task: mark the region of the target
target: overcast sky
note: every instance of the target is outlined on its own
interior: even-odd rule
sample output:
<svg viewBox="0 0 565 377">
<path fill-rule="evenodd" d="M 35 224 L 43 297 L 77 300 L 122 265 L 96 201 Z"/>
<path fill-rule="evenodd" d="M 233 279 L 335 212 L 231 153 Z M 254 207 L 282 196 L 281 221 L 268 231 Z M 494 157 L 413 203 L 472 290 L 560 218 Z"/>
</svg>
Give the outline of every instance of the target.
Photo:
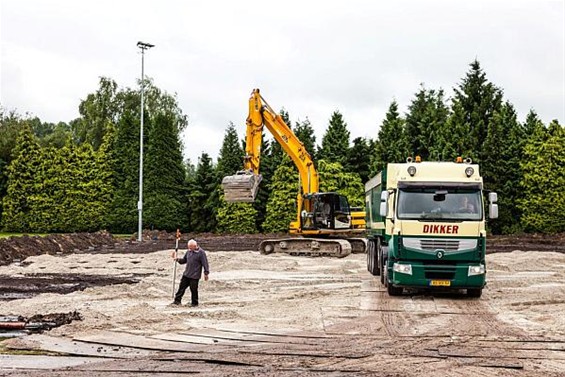
<svg viewBox="0 0 565 377">
<path fill-rule="evenodd" d="M 296 0 L 269 1 L 227 0 L 142 1 L 0 0 L 0 105 L 6 109 L 31 114 L 49 122 L 69 121 L 79 116 L 78 105 L 88 94 L 97 90 L 100 76 L 110 77 L 122 87 L 134 87 L 141 73 L 141 56 L 135 43 L 142 41 L 157 45 L 145 54 L 145 72 L 159 88 L 177 96 L 180 107 L 189 118 L 189 126 L 183 137 L 186 155 L 194 164 L 202 152 L 208 152 L 215 160 L 230 120 L 236 124 L 239 135 L 243 137 L 249 94 L 257 86 L 274 110 L 287 109 L 293 123 L 309 118 L 319 143 L 333 111 L 338 110 L 342 113 L 353 138 L 359 136 L 374 138 L 391 101 L 396 98 L 403 113 L 422 82 L 429 89 L 443 88 L 449 98 L 475 58 L 479 60 L 490 81 L 504 89 L 505 98 L 515 105 L 521 122 L 532 107 L 546 124 L 554 118 L 565 124 L 565 0 L 499 1 L 430 1 L 414 0 L 318 1 Z"/>
</svg>

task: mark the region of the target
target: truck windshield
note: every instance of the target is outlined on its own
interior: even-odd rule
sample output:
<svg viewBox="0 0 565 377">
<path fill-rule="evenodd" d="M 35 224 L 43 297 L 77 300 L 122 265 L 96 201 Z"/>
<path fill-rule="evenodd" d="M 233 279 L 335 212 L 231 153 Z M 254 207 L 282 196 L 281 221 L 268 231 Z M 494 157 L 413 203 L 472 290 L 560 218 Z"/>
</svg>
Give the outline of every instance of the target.
<svg viewBox="0 0 565 377">
<path fill-rule="evenodd" d="M 472 221 L 481 220 L 483 218 L 481 192 L 478 190 L 462 190 L 455 188 L 450 188 L 441 190 L 434 188 L 412 188 L 408 189 L 400 189 L 398 197 L 398 219 L 437 220 Z"/>
</svg>

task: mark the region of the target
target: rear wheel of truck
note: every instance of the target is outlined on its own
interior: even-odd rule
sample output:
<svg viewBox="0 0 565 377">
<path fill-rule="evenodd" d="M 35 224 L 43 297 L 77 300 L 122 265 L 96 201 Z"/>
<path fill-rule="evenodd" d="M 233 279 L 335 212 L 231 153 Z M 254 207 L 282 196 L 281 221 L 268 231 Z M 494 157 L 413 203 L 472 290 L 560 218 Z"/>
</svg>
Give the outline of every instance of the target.
<svg viewBox="0 0 565 377">
<path fill-rule="evenodd" d="M 372 250 L 373 245 L 372 240 L 370 240 L 368 241 L 367 250 L 367 269 L 371 274 L 372 268 L 372 262 L 373 260 L 371 252 Z"/>
<path fill-rule="evenodd" d="M 377 256 L 378 256 L 377 252 L 380 248 L 380 241 L 377 237 L 376 241 L 372 239 L 368 240 L 367 256 L 367 260 L 368 270 L 372 275 L 377 276 L 380 274 L 380 270 Z"/>
<path fill-rule="evenodd" d="M 381 284 L 386 285 L 385 276 L 386 265 L 388 250 L 381 247 L 381 250 L 379 251 L 380 255 L 379 263 L 381 272 L 380 278 L 381 282 Z"/>
<path fill-rule="evenodd" d="M 470 297 L 476 298 L 480 298 L 482 294 L 482 288 L 479 288 L 475 289 L 467 289 L 467 295 Z"/>
</svg>

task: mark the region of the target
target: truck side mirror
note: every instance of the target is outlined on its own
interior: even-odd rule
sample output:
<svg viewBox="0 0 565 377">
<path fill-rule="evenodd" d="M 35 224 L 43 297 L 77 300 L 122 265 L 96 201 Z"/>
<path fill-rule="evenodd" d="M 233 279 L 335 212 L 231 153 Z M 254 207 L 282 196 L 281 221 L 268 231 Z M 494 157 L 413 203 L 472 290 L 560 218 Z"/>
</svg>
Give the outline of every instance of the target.
<svg viewBox="0 0 565 377">
<path fill-rule="evenodd" d="M 379 211 L 379 215 L 382 217 L 386 218 L 388 211 L 388 203 L 389 193 L 388 191 L 384 191 L 382 192 L 381 193 L 381 199 Z"/>
<path fill-rule="evenodd" d="M 494 219 L 498 218 L 498 210 L 497 197 L 497 193 L 495 192 L 491 192 L 488 194 L 489 206 L 489 217 L 490 219 Z"/>
<path fill-rule="evenodd" d="M 495 192 L 490 192 L 488 195 L 488 201 L 491 203 L 496 203 L 497 201 L 497 193 Z"/>
<path fill-rule="evenodd" d="M 497 219 L 498 217 L 498 204 L 492 203 L 490 204 L 489 205 L 489 218 L 492 219 Z"/>
</svg>

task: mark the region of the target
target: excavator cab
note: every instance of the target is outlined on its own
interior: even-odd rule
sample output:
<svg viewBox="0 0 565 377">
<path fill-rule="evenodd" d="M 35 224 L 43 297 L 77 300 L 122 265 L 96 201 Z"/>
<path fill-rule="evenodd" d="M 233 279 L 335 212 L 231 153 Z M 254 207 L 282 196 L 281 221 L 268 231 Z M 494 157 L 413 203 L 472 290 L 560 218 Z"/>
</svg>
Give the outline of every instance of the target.
<svg viewBox="0 0 565 377">
<path fill-rule="evenodd" d="M 306 230 L 322 230 L 351 229 L 351 214 L 349 204 L 346 197 L 332 192 L 326 193 L 316 193 L 304 196 L 304 208 L 308 207 L 312 209 L 310 212 L 305 210 L 302 211 L 302 228 Z"/>
<path fill-rule="evenodd" d="M 253 202 L 255 199 L 259 189 L 259 185 L 262 179 L 261 174 L 255 174 L 250 171 L 242 170 L 231 176 L 227 176 L 222 179 L 221 185 L 224 191 L 224 198 L 228 203 L 245 202 Z"/>
</svg>

